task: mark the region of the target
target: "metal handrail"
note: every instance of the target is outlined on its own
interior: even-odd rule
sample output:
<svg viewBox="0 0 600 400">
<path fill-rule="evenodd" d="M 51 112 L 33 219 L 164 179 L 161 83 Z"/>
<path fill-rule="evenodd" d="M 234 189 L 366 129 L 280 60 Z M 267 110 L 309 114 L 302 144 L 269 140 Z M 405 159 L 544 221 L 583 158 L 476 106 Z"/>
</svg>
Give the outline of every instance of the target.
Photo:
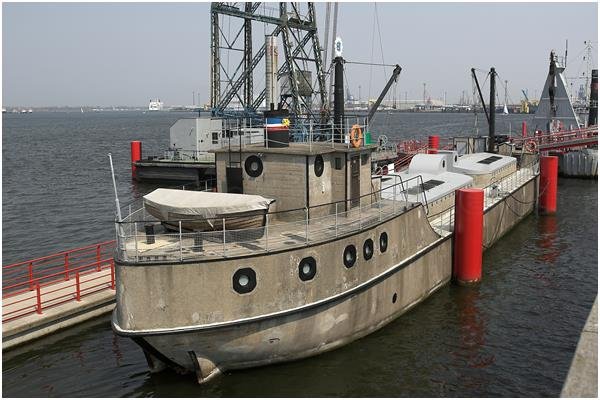
<svg viewBox="0 0 600 400">
<path fill-rule="evenodd" d="M 403 200 L 404 185 L 414 180 L 416 185 L 405 185 L 411 188 L 416 187 L 422 189 L 422 179 L 420 175 L 410 179 L 353 199 L 322 204 L 306 208 L 269 212 L 265 214 L 263 225 L 251 228 L 232 229 L 237 218 L 216 218 L 212 221 L 219 228 L 211 231 L 187 231 L 182 228 L 182 222 L 198 220 L 192 219 L 167 221 L 155 219 L 148 219 L 142 208 L 133 211 L 122 220 L 115 223 L 119 257 L 123 260 L 145 261 L 199 259 L 207 257 L 225 257 L 248 254 L 258 251 L 271 251 L 284 249 L 328 239 L 331 237 L 329 230 L 335 231 L 336 235 L 361 231 L 386 218 L 402 213 L 415 204 Z M 172 227 L 164 233 L 154 234 L 147 234 L 139 229 L 147 223 L 158 223 Z M 383 190 L 393 191 L 395 198 L 380 198 Z M 368 196 L 375 197 L 377 201 L 363 199 Z M 422 195 L 420 203 L 426 203 L 426 197 Z M 133 219 L 137 216 L 145 219 Z M 358 206 L 352 207 L 356 202 Z"/>
<path fill-rule="evenodd" d="M 66 280 L 70 284 L 66 284 L 64 279 L 53 280 L 42 282 L 44 278 L 63 277 L 63 273 L 57 273 L 33 279 L 10 286 L 13 288 L 24 284 L 28 289 L 12 293 L 3 297 L 2 318 L 3 323 L 35 313 L 43 315 L 43 310 L 73 301 L 81 301 L 81 298 L 108 289 L 115 290 L 115 283 L 114 258 L 108 258 L 70 269 L 70 273 L 73 278 Z M 35 295 L 27 297 L 17 295 L 35 291 Z M 110 269 L 109 273 L 102 272 Z"/>
<path fill-rule="evenodd" d="M 26 291 L 34 290 L 32 282 L 37 281 L 46 282 L 54 277 L 63 276 L 65 280 L 69 280 L 72 272 L 83 266 L 87 266 L 91 263 L 98 263 L 111 258 L 117 241 L 112 240 L 74 249 L 59 252 L 51 255 L 40 257 L 25 261 L 11 264 L 2 267 L 3 283 L 3 297 L 13 296 Z M 27 286 L 19 291 L 14 289 L 20 286 Z"/>
</svg>

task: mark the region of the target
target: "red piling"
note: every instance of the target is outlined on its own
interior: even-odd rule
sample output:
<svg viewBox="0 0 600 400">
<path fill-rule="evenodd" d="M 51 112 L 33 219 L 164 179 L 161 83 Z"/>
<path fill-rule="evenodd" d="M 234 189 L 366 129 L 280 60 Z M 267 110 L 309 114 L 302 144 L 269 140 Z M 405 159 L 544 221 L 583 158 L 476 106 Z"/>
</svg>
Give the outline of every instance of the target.
<svg viewBox="0 0 600 400">
<path fill-rule="evenodd" d="M 131 166 L 132 178 L 136 180 L 136 167 L 134 163 L 137 161 L 141 160 L 142 156 L 142 142 L 140 141 L 131 141 Z"/>
<path fill-rule="evenodd" d="M 522 124 L 522 137 L 527 137 L 527 125 L 526 121 L 523 121 Z"/>
<path fill-rule="evenodd" d="M 557 209 L 557 192 L 558 170 L 558 156 L 542 156 L 540 159 L 540 174 L 539 197 L 539 203 L 538 210 L 540 214 L 554 214 Z"/>
<path fill-rule="evenodd" d="M 455 200 L 455 211 L 456 215 L 454 233 L 454 238 L 453 277 L 459 283 L 475 283 L 480 281 L 482 276 L 482 256 L 484 191 L 481 189 L 470 189 L 460 189 L 456 191 Z"/>
<path fill-rule="evenodd" d="M 437 135 L 432 135 L 428 137 L 428 154 L 437 154 L 437 150 L 439 149 L 439 136 Z"/>
</svg>

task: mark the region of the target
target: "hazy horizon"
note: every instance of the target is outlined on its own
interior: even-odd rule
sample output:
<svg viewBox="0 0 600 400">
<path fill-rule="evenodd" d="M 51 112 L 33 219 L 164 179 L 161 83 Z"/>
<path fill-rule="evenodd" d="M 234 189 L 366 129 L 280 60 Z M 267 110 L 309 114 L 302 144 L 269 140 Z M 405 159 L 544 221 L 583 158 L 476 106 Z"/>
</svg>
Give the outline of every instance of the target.
<svg viewBox="0 0 600 400">
<path fill-rule="evenodd" d="M 146 106 L 151 98 L 160 98 L 167 105 L 192 105 L 192 92 L 200 95 L 200 104 L 209 102 L 210 3 L 3 3 L 2 64 L 2 106 L 54 107 L 69 106 Z M 541 92 L 548 69 L 548 57 L 551 49 L 564 56 L 566 38 L 569 42 L 567 77 L 581 76 L 586 67 L 583 57 L 585 41 L 593 41 L 593 67 L 597 69 L 598 4 L 591 3 L 376 3 L 381 33 L 381 45 L 374 21 L 375 6 L 371 3 L 339 3 L 338 34 L 344 40 L 344 58 L 351 61 L 382 62 L 381 46 L 385 63 L 401 65 L 403 69 L 397 88 L 398 99 L 422 99 L 424 82 L 430 97 L 440 99 L 446 94 L 448 103 L 457 103 L 464 92 L 471 98 L 470 67 L 487 70 L 494 65 L 499 75 L 499 98 L 504 99 L 504 81 L 508 80 L 508 98 L 515 104 L 522 98 L 521 89 L 527 89 L 531 99 Z M 348 85 L 351 93 L 357 98 L 360 85 L 362 99 L 376 97 L 389 77 L 391 67 L 385 70 L 351 65 L 347 67 Z M 323 29 L 325 3 L 317 3 L 318 28 Z M 256 24 L 256 37 L 263 33 Z M 478 78 L 485 81 L 485 74 L 481 73 Z M 254 86 L 260 88 L 260 78 Z"/>
</svg>

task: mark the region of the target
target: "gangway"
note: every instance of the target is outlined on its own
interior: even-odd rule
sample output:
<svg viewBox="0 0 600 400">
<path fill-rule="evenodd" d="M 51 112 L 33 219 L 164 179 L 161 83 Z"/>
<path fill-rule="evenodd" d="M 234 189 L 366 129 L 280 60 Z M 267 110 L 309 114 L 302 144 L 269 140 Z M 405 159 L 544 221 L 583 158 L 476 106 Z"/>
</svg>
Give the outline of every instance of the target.
<svg viewBox="0 0 600 400">
<path fill-rule="evenodd" d="M 555 151 L 562 151 L 573 150 L 593 146 L 597 146 L 598 142 L 598 126 L 593 126 L 586 128 L 552 133 L 520 138 L 513 138 L 512 142 L 519 148 L 525 149 L 530 152 Z"/>
</svg>

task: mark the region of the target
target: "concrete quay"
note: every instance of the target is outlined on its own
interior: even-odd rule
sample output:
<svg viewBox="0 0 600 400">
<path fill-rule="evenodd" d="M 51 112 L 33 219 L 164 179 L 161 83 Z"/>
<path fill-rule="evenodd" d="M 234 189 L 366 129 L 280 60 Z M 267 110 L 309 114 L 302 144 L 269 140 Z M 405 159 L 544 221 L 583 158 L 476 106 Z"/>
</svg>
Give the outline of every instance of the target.
<svg viewBox="0 0 600 400">
<path fill-rule="evenodd" d="M 598 319 L 597 298 L 596 298 L 580 337 L 569 372 L 561 393 L 561 397 L 574 398 L 598 398 Z"/>
</svg>

